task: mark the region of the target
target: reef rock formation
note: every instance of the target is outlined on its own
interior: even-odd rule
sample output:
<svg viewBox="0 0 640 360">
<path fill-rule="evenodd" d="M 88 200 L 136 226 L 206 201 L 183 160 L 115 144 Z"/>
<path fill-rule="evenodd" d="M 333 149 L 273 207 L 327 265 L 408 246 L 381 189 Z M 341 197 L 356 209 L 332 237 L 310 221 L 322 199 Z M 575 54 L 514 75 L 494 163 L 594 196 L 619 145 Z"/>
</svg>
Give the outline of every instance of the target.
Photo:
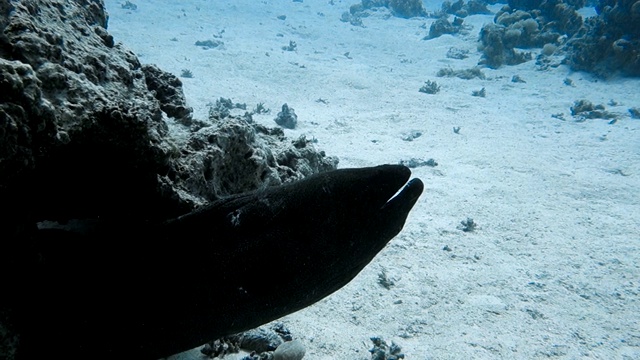
<svg viewBox="0 0 640 360">
<path fill-rule="evenodd" d="M 18 255 L 30 251 L 23 240 L 30 237 L 38 223 L 53 221 L 62 223 L 71 219 L 95 219 L 138 222 L 157 221 L 183 214 L 220 197 L 272 185 L 279 185 L 319 172 L 335 169 L 338 160 L 315 151 L 306 139 L 287 140 L 280 129 L 267 129 L 236 118 L 227 118 L 192 131 L 188 126 L 192 121 L 191 110 L 186 104 L 179 79 L 152 65 L 143 65 L 131 51 L 115 41 L 107 31 L 107 17 L 102 0 L 0 0 L 0 201 L 4 210 L 0 222 L 0 272 L 20 277 L 12 266 L 21 260 Z M 0 354 L 11 354 L 11 344 L 19 337 L 3 336 L 11 332 L 11 311 L 4 292 L 0 303 Z"/>
<path fill-rule="evenodd" d="M 297 122 L 297 116 L 295 113 L 294 108 L 289 107 L 286 103 L 282 105 L 281 112 L 278 113 L 276 119 L 275 117 L 275 122 L 279 125 L 285 128 L 292 129 L 296 128 Z"/>
<path fill-rule="evenodd" d="M 352 5 L 350 8 L 350 14 L 354 16 L 363 16 L 366 10 L 381 7 L 385 7 L 391 10 L 394 16 L 405 18 L 408 18 L 422 16 L 426 16 L 426 11 L 421 0 L 362 0 L 360 3 Z"/>
<path fill-rule="evenodd" d="M 459 17 L 465 17 L 470 15 L 479 14 L 491 14 L 491 11 L 487 9 L 487 3 L 483 1 L 477 0 L 471 0 L 467 2 L 460 0 L 453 2 L 447 0 L 442 3 L 441 12 L 445 14 L 452 14 Z"/>
<path fill-rule="evenodd" d="M 422 0 L 389 0 L 389 6 L 395 16 L 406 18 L 421 16 L 426 16 L 426 10 L 424 9 Z"/>
<path fill-rule="evenodd" d="M 573 70 L 588 71 L 605 78 L 617 74 L 632 76 L 640 76 L 640 1 L 634 0 L 601 0 L 596 8 L 598 16 L 587 19 L 583 27 L 569 40 L 564 49 L 567 53 L 566 60 Z"/>
<path fill-rule="evenodd" d="M 12 211 L 19 218 L 29 213 L 31 220 L 96 216 L 130 216 L 165 217 L 168 212 L 182 212 L 223 195 L 254 189 L 264 183 L 279 184 L 315 172 L 335 168 L 336 161 L 310 149 L 304 155 L 280 134 L 233 118 L 188 133 L 186 140 L 170 135 L 168 117 L 179 123 L 191 123 L 191 110 L 186 104 L 179 79 L 152 65 L 142 65 L 133 53 L 121 44 L 116 44 L 106 30 L 107 20 L 102 1 L 79 0 L 74 2 L 29 0 L 19 2 L 1 1 L 0 91 L 3 95 L 0 106 L 0 192 L 4 199 L 14 199 L 13 205 L 21 207 L 23 211 Z M 278 164 L 279 152 L 286 153 L 287 165 Z M 243 151 L 240 156 L 233 156 L 234 151 Z M 245 179 L 240 186 L 236 179 Z M 213 160 L 212 153 L 221 154 Z"/>
<path fill-rule="evenodd" d="M 481 45 L 480 47 L 483 52 L 483 57 L 480 63 L 488 66 L 492 68 L 497 68 L 505 64 L 510 65 L 516 65 L 532 59 L 530 53 L 515 50 L 515 44 L 518 38 L 522 35 L 522 31 L 518 30 L 508 30 L 503 26 L 492 24 L 487 24 L 481 29 L 480 36 Z"/>
<path fill-rule="evenodd" d="M 423 40 L 427 40 L 435 38 L 445 34 L 457 34 L 463 30 L 463 25 L 464 19 L 457 17 L 455 17 L 453 22 L 449 22 L 449 20 L 445 17 L 440 17 L 435 21 L 431 24 L 430 28 L 429 33 Z"/>
<path fill-rule="evenodd" d="M 582 18 L 575 10 L 585 5 L 582 1 L 542 0 L 512 0 L 494 16 L 494 24 L 488 24 L 483 27 L 480 34 L 481 46 L 483 53 L 482 63 L 494 68 L 498 67 L 504 64 L 514 65 L 533 59 L 528 53 L 516 50 L 516 48 L 539 48 L 547 44 L 559 45 L 562 38 L 575 34 L 582 25 Z"/>
<path fill-rule="evenodd" d="M 61 1 L 31 1 L 11 2 L 3 0 L 3 24 L 0 51 L 1 91 L 3 95 L 0 111 L 3 145 L 0 154 L 0 188 L 4 196 L 17 198 L 15 204 L 23 207 L 22 212 L 14 211 L 15 216 L 23 217 L 27 212 L 33 219 L 74 216 L 103 216 L 107 204 L 125 204 L 130 196 L 147 201 L 151 199 L 157 186 L 156 174 L 170 166 L 171 146 L 166 140 L 168 129 L 159 102 L 148 88 L 142 66 L 134 54 L 120 44 L 116 44 L 106 30 L 107 18 L 100 1 L 65 2 Z M 132 203 L 131 212 L 144 209 L 133 209 L 145 202 Z"/>
<path fill-rule="evenodd" d="M 543 27 L 548 28 L 561 34 L 570 36 L 574 34 L 578 31 L 582 24 L 582 17 L 575 11 L 585 6 L 585 0 L 509 0 L 508 5 L 512 11 L 524 11 L 530 13 Z"/>
</svg>

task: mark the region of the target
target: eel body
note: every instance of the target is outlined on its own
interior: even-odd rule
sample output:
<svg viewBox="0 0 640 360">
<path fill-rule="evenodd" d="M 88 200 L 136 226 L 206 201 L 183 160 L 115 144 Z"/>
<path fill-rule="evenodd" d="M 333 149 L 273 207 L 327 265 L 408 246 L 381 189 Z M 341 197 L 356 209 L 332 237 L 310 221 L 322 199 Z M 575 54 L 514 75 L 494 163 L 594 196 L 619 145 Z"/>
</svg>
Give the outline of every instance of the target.
<svg viewBox="0 0 640 360">
<path fill-rule="evenodd" d="M 308 306 L 336 291 L 353 279 L 402 228 L 409 212 L 423 191 L 423 183 L 418 179 L 410 180 L 410 169 L 399 165 L 385 165 L 371 168 L 344 169 L 318 174 L 297 182 L 222 199 L 194 212 L 160 224 L 121 224 L 80 221 L 69 222 L 66 226 L 41 226 L 33 249 L 37 254 L 37 261 L 25 268 L 4 304 L 12 309 L 12 325 L 20 334 L 18 358 L 27 359 L 53 355 L 68 358 L 111 358 L 156 359 L 187 350 L 214 339 L 253 328 Z"/>
</svg>

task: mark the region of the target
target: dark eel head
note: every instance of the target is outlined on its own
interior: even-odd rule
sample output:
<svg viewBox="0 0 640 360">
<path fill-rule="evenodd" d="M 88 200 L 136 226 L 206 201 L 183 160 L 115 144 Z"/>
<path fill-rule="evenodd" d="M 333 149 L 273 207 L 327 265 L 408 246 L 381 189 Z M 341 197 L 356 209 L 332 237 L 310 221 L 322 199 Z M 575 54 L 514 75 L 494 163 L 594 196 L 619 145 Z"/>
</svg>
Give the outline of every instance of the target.
<svg viewBox="0 0 640 360">
<path fill-rule="evenodd" d="M 409 212 L 423 191 L 423 183 L 418 179 L 410 180 L 410 169 L 399 165 L 385 165 L 371 168 L 344 169 L 318 174 L 294 183 L 229 197 L 215 202 L 194 212 L 162 224 L 135 226 L 104 223 L 95 230 L 87 230 L 86 226 L 40 231 L 39 266 L 26 272 L 32 279 L 19 298 L 17 324 L 22 334 L 25 358 L 63 351 L 73 357 L 120 357 L 154 359 L 183 351 L 219 337 L 250 329 L 308 306 L 336 291 L 353 279 L 402 228 Z"/>
</svg>

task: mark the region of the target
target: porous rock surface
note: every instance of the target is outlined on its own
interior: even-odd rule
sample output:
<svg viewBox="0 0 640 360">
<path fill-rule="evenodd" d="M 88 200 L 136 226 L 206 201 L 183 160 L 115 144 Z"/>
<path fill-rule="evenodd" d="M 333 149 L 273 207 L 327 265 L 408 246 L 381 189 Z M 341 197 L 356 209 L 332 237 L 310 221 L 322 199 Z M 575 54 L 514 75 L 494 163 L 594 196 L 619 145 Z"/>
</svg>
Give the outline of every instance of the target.
<svg viewBox="0 0 640 360">
<path fill-rule="evenodd" d="M 355 4 L 350 7 L 350 11 L 351 15 L 362 15 L 366 16 L 366 10 L 384 7 L 390 9 L 393 15 L 398 17 L 407 18 L 423 16 L 426 16 L 426 11 L 421 0 L 363 0 L 359 3 Z"/>
<path fill-rule="evenodd" d="M 495 16 L 493 24 L 488 24 L 483 27 L 480 34 L 480 47 L 483 52 L 482 64 L 495 68 L 505 65 L 515 65 L 531 59 L 527 53 L 515 49 L 539 48 L 549 44 L 559 48 L 558 54 L 564 57 L 563 62 L 567 64 L 575 71 L 586 71 L 600 77 L 607 78 L 615 75 L 632 76 L 640 76 L 640 0 L 599 0 L 596 6 L 597 16 L 584 19 L 576 11 L 585 6 L 585 0 L 510 0 Z"/>
<path fill-rule="evenodd" d="M 628 76 L 640 76 L 640 0 L 600 0 L 596 8 L 598 16 L 589 18 L 585 21 L 584 25 L 566 45 L 566 61 L 572 69 L 591 72 L 601 77 L 608 77 L 618 74 Z"/>
<path fill-rule="evenodd" d="M 497 68 L 503 65 L 515 65 L 532 59 L 529 53 L 516 50 L 516 49 L 539 48 L 547 44 L 554 44 L 559 45 L 564 37 L 569 37 L 576 33 L 582 25 L 582 17 L 575 11 L 583 6 L 585 2 L 577 0 L 511 0 L 501 10 L 496 13 L 493 24 L 488 24 L 483 27 L 480 33 L 481 48 L 483 52 L 482 63 L 492 68 Z"/>
<path fill-rule="evenodd" d="M 300 360 L 305 356 L 306 351 L 304 346 L 300 340 L 293 340 L 282 344 L 276 349 L 273 355 L 273 360 Z"/>
<path fill-rule="evenodd" d="M 315 150 L 306 139 L 288 140 L 280 129 L 268 129 L 237 118 L 229 117 L 216 122 L 199 121 L 207 126 L 189 127 L 193 120 L 178 78 L 152 65 L 143 65 L 129 49 L 114 40 L 107 30 L 108 17 L 102 0 L 0 0 L 0 200 L 4 214 L 0 219 L 0 269 L 3 274 L 12 273 L 20 260 L 15 254 L 28 248 L 27 241 L 39 222 L 94 218 L 133 221 L 163 220 L 185 213 L 222 196 L 292 181 L 317 172 L 334 169 L 338 161 Z M 19 337 L 11 335 L 11 310 L 0 300 L 0 353 L 11 355 Z M 178 138 L 170 129 L 182 126 L 186 137 Z"/>
<path fill-rule="evenodd" d="M 452 14 L 458 17 L 465 17 L 470 15 L 479 14 L 491 14 L 491 11 L 487 7 L 487 2 L 478 0 L 470 0 L 466 2 L 463 0 L 458 0 L 454 2 L 448 1 L 450 0 L 445 0 L 441 6 L 441 14 Z"/>
<path fill-rule="evenodd" d="M 231 117 L 189 133 L 186 142 L 174 139 L 167 125 L 171 117 L 178 123 L 191 123 L 191 110 L 186 104 L 179 79 L 152 65 L 142 65 L 134 54 L 123 45 L 115 42 L 106 30 L 108 18 L 101 0 L 53 1 L 30 0 L 17 2 L 0 0 L 1 18 L 0 59 L 0 187 L 3 196 L 19 194 L 20 203 L 28 203 L 29 212 L 38 220 L 45 219 L 102 216 L 139 216 L 141 209 L 148 213 L 148 217 L 165 217 L 172 212 L 182 212 L 224 195 L 255 189 L 263 184 L 276 185 L 316 172 L 335 168 L 336 160 L 325 156 L 305 144 L 296 146 L 284 137 L 281 131 L 267 129 Z M 277 162 L 284 156 L 286 164 Z M 112 213 L 111 207 L 116 207 L 117 215 Z"/>
</svg>

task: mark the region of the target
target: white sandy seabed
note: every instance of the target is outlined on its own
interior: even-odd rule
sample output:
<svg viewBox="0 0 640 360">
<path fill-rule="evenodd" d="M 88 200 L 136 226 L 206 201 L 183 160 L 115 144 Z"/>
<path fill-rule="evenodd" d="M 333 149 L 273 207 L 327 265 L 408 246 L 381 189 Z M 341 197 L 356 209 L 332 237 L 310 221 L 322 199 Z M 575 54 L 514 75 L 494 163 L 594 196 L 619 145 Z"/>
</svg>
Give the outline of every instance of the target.
<svg viewBox="0 0 640 360">
<path fill-rule="evenodd" d="M 490 15 L 471 15 L 464 22 L 472 27 L 468 34 L 422 40 L 434 19 L 386 17 L 384 12 L 363 19 L 365 27 L 355 27 L 339 19 L 354 1 L 264 1 L 250 0 L 136 1 L 137 11 L 121 9 L 121 1 L 107 0 L 111 33 L 138 55 L 143 63 L 154 63 L 176 75 L 189 68 L 194 78 L 182 78 L 187 99 L 197 118 L 207 119 L 208 104 L 223 96 L 252 107 L 261 102 L 273 111 L 267 115 L 256 115 L 253 119 L 270 127 L 283 102 L 294 108 L 300 121 L 296 130 L 284 130 L 292 139 L 302 135 L 317 139 L 317 147 L 340 159 L 340 167 L 370 166 L 415 158 L 436 159 L 438 166 L 414 168 L 413 175 L 425 181 L 426 189 L 403 230 L 352 283 L 317 304 L 281 319 L 307 349 L 306 359 L 368 359 L 372 335 L 400 344 L 407 359 L 523 359 L 549 358 L 640 359 L 640 120 L 630 118 L 627 108 L 640 106 L 640 79 L 618 78 L 606 81 L 561 66 L 543 71 L 536 70 L 535 60 L 494 70 L 483 69 L 487 79 L 466 80 L 434 76 L 440 68 L 467 69 L 477 65 L 481 55 L 477 49 L 479 29 L 494 18 Z M 622 115 L 615 124 L 599 119 L 576 122 L 569 107 L 582 98 Z M 428 79 L 442 85 L 439 94 L 431 95 L 417 91 Z M 459 61 L 445 56 L 451 46 L 470 51 L 470 57 Z M 193 43 L 216 38 L 225 43 L 217 49 L 204 50 Z M 479 225 L 474 232 L 463 232 L 456 227 L 469 216 Z M 378 277 L 383 271 L 395 284 L 389 290 L 379 285 Z M 413 130 L 423 135 L 409 142 L 402 137 Z M 297 44 L 296 52 L 282 50 L 291 40 Z M 486 97 L 471 96 L 471 92 L 485 87 Z M 513 75 L 519 75 L 526 83 L 511 82 Z M 562 112 L 565 121 L 551 117 Z M 564 85 L 565 78 L 572 79 L 573 86 Z"/>
</svg>

